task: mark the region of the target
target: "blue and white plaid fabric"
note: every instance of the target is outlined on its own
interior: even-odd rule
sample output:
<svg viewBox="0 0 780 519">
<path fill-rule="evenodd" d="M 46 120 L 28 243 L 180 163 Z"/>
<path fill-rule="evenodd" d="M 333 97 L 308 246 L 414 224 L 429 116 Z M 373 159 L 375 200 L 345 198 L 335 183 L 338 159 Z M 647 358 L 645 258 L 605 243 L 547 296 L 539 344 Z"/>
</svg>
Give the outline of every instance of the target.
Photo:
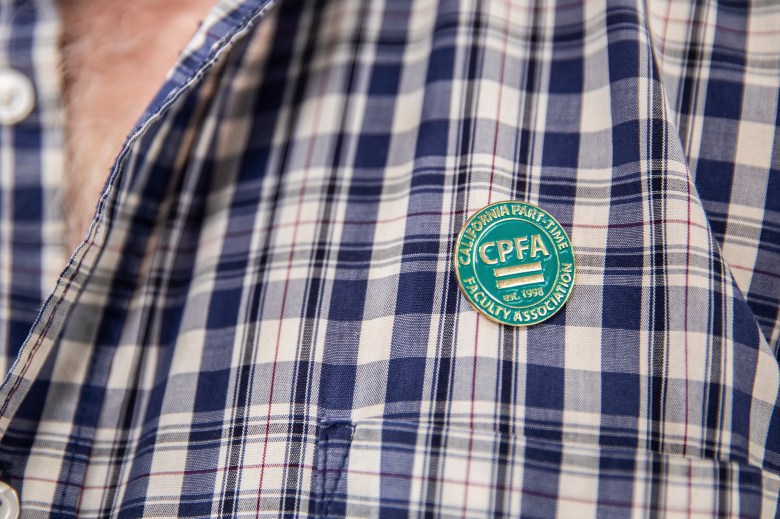
<svg viewBox="0 0 780 519">
<path fill-rule="evenodd" d="M 506 0 L 221 0 L 197 33 L 117 158 L 88 236 L 58 279 L 63 245 L 59 194 L 64 164 L 57 14 L 50 0 L 0 0 L 0 66 L 22 70 L 36 85 L 37 108 L 25 122 L 0 128 L 0 344 L 6 378 L 0 389 L 0 478 L 19 491 L 24 516 L 135 517 L 375 517 L 596 516 L 775 517 L 780 493 L 780 137 L 780 5 L 772 1 Z M 469 214 L 492 201 L 528 200 L 553 214 L 571 236 L 578 262 L 577 286 L 563 311 L 533 328 L 507 328 L 480 317 L 459 292 L 452 265 L 453 241 Z"/>
</svg>

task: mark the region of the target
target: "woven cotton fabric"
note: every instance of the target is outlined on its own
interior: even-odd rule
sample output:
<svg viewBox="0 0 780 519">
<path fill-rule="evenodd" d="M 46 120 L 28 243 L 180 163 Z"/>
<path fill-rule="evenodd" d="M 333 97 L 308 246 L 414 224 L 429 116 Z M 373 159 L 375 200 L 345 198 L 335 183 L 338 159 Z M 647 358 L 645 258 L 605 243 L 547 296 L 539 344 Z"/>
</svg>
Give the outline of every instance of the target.
<svg viewBox="0 0 780 519">
<path fill-rule="evenodd" d="M 19 491 L 23 517 L 645 517 L 775 517 L 780 493 L 780 186 L 778 124 L 780 84 L 780 7 L 774 2 L 447 0 L 221 0 L 198 30 L 117 156 L 85 242 L 63 265 L 60 196 L 64 163 L 57 10 L 48 0 L 1 0 L 0 5 L 0 65 L 23 71 L 36 85 L 36 111 L 18 125 L 0 127 L 0 346 L 6 378 L 0 387 L 0 479 Z M 559 221 L 571 238 L 577 261 L 576 285 L 564 309 L 540 325 L 518 329 L 488 321 L 460 294 L 453 268 L 453 246 L 463 223 L 480 207 L 503 200 L 522 200 L 542 207 Z"/>
</svg>

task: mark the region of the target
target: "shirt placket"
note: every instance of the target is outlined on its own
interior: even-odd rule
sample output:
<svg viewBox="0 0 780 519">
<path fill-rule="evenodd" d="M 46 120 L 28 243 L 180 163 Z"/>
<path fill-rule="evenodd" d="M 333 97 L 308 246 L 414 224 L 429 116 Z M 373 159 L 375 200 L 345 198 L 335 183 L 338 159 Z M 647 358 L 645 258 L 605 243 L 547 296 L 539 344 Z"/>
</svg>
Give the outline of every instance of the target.
<svg viewBox="0 0 780 519">
<path fill-rule="evenodd" d="M 55 4 L 48 0 L 2 0 L 0 8 L 0 372 L 6 373 L 14 361 L 63 265 L 63 228 L 60 195 L 64 165 L 63 122 L 60 70 L 59 37 L 60 28 Z"/>
<path fill-rule="evenodd" d="M 60 27 L 55 4 L 47 0 L 1 0 L 0 5 L 0 372 L 7 373 L 12 365 L 62 267 L 63 229 L 60 194 L 64 165 L 64 150 L 62 129 L 63 115 L 61 88 L 59 42 Z M 18 493 L 5 480 L 0 485 L 0 518 L 16 518 L 20 512 Z"/>
<path fill-rule="evenodd" d="M 142 192 L 143 186 L 136 185 L 134 169 L 125 167 L 133 154 L 139 154 L 152 163 L 155 159 L 148 149 L 143 149 L 143 136 L 147 130 L 167 118 L 168 108 L 202 79 L 211 65 L 237 41 L 250 31 L 253 24 L 263 16 L 274 2 L 270 0 L 221 0 L 207 18 L 137 123 L 111 170 L 107 187 L 101 195 L 96 215 L 84 242 L 63 266 L 64 232 L 60 198 L 65 162 L 60 44 L 60 23 L 55 2 L 51 0 L 0 0 L 0 115 L 32 100 L 33 104 L 23 117 L 17 114 L 6 122 L 0 121 L 0 351 L 4 370 L 8 373 L 0 388 L 0 439 L 12 427 L 14 416 L 34 385 L 46 384 L 47 364 L 57 350 L 60 336 L 89 280 L 96 262 L 106 247 L 112 225 L 101 215 L 122 205 L 122 195 L 126 190 Z M 0 478 L 18 486 L 25 461 L 20 458 L 14 462 L 0 458 Z M 16 494 L 6 483 L 0 483 L 0 519 L 5 517 L 2 503 L 17 501 Z M 12 87 L 4 96 L 2 72 L 10 70 Z M 13 477 L 8 478 L 3 464 L 14 463 Z M 78 488 L 71 485 L 69 473 L 61 482 L 64 488 Z M 50 499 L 72 500 L 60 493 Z M 26 312 L 16 310 L 21 304 Z"/>
</svg>

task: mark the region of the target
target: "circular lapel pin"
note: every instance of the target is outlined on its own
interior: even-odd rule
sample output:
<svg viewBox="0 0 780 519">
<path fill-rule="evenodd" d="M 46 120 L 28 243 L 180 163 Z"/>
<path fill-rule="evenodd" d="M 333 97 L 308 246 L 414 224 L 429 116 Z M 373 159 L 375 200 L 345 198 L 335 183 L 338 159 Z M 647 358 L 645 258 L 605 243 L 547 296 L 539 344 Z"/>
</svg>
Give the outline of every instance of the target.
<svg viewBox="0 0 780 519">
<path fill-rule="evenodd" d="M 491 204 L 479 210 L 469 218 L 457 238 L 455 250 L 455 269 L 460 288 L 473 307 L 493 321 L 514 326 L 526 326 L 539 323 L 551 317 L 561 309 L 571 293 L 575 276 L 575 257 L 570 240 L 563 228 L 549 213 L 531 204 L 517 201 L 505 201 Z"/>
</svg>

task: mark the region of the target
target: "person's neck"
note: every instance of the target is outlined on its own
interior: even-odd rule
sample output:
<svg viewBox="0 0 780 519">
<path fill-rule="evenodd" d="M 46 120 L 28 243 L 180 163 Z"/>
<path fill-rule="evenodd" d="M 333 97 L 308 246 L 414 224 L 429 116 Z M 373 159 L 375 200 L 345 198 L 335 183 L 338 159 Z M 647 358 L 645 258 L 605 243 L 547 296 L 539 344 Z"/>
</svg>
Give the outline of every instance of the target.
<svg viewBox="0 0 780 519">
<path fill-rule="evenodd" d="M 108 2 L 104 0 L 59 0 L 63 26 L 64 96 L 66 112 L 67 167 L 64 182 L 63 204 L 68 252 L 72 251 L 82 240 L 94 213 L 98 197 L 112 162 L 132 126 L 154 94 L 178 55 L 216 0 L 125 0 L 121 2 Z"/>
</svg>

